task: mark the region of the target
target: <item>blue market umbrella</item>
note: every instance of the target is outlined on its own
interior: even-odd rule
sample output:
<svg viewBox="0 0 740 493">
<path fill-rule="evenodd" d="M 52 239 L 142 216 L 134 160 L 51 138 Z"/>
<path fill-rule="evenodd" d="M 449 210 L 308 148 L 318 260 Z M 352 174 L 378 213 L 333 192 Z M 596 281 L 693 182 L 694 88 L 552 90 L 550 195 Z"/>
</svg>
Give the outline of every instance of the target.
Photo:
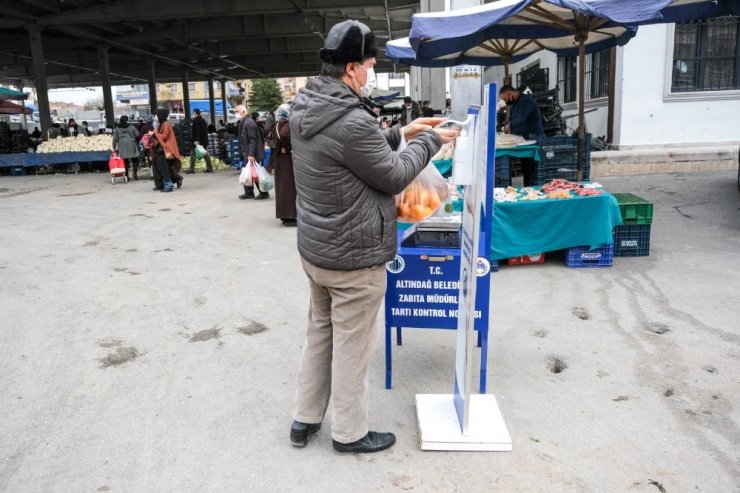
<svg viewBox="0 0 740 493">
<path fill-rule="evenodd" d="M 512 43 L 527 40 L 544 45 L 551 41 L 559 44 L 548 48 L 562 56 L 579 55 L 579 148 L 583 141 L 584 125 L 585 74 L 584 61 L 586 50 L 595 51 L 626 42 L 634 35 L 635 26 L 647 24 L 680 22 L 740 14 L 740 0 L 501 0 L 490 4 L 448 12 L 417 14 L 413 15 L 409 43 L 415 54 L 415 60 L 420 64 L 462 55 L 469 56 L 506 41 Z M 578 179 L 582 177 L 582 152 L 578 151 Z"/>
<path fill-rule="evenodd" d="M 507 79 L 509 75 L 508 68 L 509 64 L 522 60 L 534 52 L 539 51 L 544 48 L 533 40 L 515 40 L 511 42 L 504 40 L 500 43 L 492 42 L 484 48 L 475 47 L 466 51 L 441 56 L 437 58 L 427 59 L 417 59 L 408 37 L 386 42 L 385 55 L 396 63 L 404 63 L 410 65 L 428 67 L 447 67 L 464 64 L 473 65 L 494 66 L 501 65 L 505 66 L 505 72 Z"/>
</svg>

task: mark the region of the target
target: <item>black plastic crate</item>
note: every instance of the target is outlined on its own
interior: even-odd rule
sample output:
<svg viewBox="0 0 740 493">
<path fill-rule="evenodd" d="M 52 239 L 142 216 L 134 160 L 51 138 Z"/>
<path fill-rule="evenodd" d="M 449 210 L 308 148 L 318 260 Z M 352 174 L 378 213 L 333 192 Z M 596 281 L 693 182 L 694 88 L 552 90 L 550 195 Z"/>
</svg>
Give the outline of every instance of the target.
<svg viewBox="0 0 740 493">
<path fill-rule="evenodd" d="M 573 181 L 577 179 L 578 149 L 578 138 L 569 136 L 541 137 L 537 138 L 540 149 L 540 161 L 537 165 L 535 180 L 535 185 L 541 185 L 552 179 L 561 178 Z M 584 134 L 583 157 L 583 181 L 588 181 L 590 177 L 590 160 L 591 134 Z"/>
<path fill-rule="evenodd" d="M 649 256 L 651 228 L 651 224 L 644 224 L 640 225 L 623 225 L 614 227 L 614 243 L 615 247 L 614 256 L 622 257 Z"/>
<path fill-rule="evenodd" d="M 494 187 L 507 187 L 511 185 L 511 160 L 510 156 L 496 156 L 495 161 L 495 174 Z"/>
</svg>

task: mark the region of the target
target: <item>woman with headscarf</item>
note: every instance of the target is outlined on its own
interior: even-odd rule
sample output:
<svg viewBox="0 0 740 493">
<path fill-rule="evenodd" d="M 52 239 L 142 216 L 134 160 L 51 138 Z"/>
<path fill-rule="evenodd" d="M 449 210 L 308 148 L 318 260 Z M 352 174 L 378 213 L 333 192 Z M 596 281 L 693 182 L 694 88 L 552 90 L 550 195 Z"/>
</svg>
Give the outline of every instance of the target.
<svg viewBox="0 0 740 493">
<path fill-rule="evenodd" d="M 172 192 L 176 182 L 179 189 L 182 185 L 182 177 L 177 172 L 181 167 L 182 156 L 180 155 L 173 129 L 168 121 L 169 110 L 165 109 L 157 110 L 158 127 L 154 133 L 149 145 L 153 155 L 155 172 L 154 176 L 155 180 L 155 190 L 159 189 L 163 192 Z"/>
<path fill-rule="evenodd" d="M 293 168 L 291 138 L 289 122 L 290 104 L 281 104 L 276 111 L 276 123 L 274 127 L 274 133 L 276 140 L 275 151 L 271 154 L 270 165 L 274 170 L 276 202 L 276 217 L 281 219 L 283 226 L 297 226 L 296 201 L 296 189 Z"/>
<path fill-rule="evenodd" d="M 118 127 L 113 131 L 112 144 L 113 150 L 118 152 L 119 156 L 125 161 L 125 171 L 127 182 L 129 178 L 129 170 L 133 165 L 133 174 L 134 180 L 139 180 L 137 175 L 139 166 L 137 140 L 139 133 L 135 126 L 128 124 L 128 117 L 124 115 L 120 117 Z"/>
</svg>

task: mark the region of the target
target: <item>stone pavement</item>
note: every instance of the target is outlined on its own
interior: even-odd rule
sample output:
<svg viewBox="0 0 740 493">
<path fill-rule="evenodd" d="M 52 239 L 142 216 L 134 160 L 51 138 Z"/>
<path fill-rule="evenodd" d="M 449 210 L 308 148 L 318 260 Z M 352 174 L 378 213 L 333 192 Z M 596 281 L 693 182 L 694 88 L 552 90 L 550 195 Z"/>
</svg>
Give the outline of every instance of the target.
<svg viewBox="0 0 740 493">
<path fill-rule="evenodd" d="M 229 170 L 187 176 L 183 189 L 170 194 L 152 192 L 148 181 L 111 185 L 106 174 L 0 177 L 0 218 L 4 236 L 0 254 L 0 492 L 157 492 L 161 491 L 268 492 L 378 491 L 633 492 L 736 492 L 740 483 L 740 202 L 736 171 L 599 178 L 611 192 L 632 192 L 655 203 L 650 257 L 617 259 L 609 269 L 568 269 L 554 256 L 542 265 L 503 268 L 492 276 L 489 392 L 496 395 L 513 440 L 512 453 L 421 452 L 413 397 L 418 393 L 451 393 L 455 339 L 453 331 L 406 330 L 402 347 L 394 349 L 394 389 L 385 391 L 382 333 L 371 368 L 371 425 L 376 430 L 396 432 L 399 441 L 391 450 L 373 455 L 337 456 L 331 451 L 330 418 L 306 449 L 292 449 L 288 440 L 294 380 L 307 310 L 307 286 L 295 247 L 296 229 L 282 227 L 274 215 L 274 201 L 248 202 L 238 200 L 237 174 Z"/>
</svg>

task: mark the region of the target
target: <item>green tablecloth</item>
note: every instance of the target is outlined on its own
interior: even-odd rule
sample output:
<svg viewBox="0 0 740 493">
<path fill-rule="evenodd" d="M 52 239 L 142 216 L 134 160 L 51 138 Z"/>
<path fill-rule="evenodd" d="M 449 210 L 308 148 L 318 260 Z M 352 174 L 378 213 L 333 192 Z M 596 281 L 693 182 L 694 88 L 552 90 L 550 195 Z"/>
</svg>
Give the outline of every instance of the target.
<svg viewBox="0 0 740 493">
<path fill-rule="evenodd" d="M 531 201 L 505 202 L 495 202 L 493 207 L 491 257 L 497 260 L 524 255 L 545 252 L 578 246 L 589 246 L 595 248 L 613 241 L 612 233 L 613 227 L 622 223 L 619 207 L 615 197 L 603 190 L 602 195 L 567 199 L 547 199 Z"/>
<path fill-rule="evenodd" d="M 529 158 L 539 162 L 541 161 L 539 145 L 533 144 L 532 145 L 520 146 L 505 148 L 496 148 L 496 157 L 507 156 L 518 158 Z"/>
</svg>

